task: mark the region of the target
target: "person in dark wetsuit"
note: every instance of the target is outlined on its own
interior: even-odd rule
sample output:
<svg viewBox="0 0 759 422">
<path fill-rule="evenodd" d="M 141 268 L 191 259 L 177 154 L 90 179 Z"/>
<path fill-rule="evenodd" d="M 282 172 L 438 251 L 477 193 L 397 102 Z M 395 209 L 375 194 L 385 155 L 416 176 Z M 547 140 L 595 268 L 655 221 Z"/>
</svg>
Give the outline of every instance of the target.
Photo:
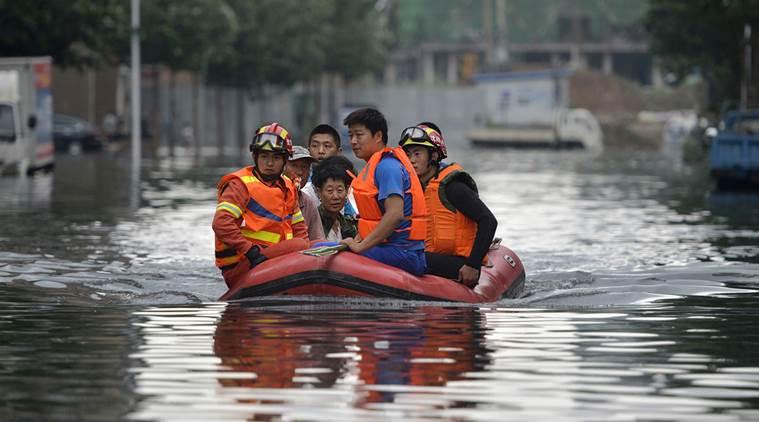
<svg viewBox="0 0 759 422">
<path fill-rule="evenodd" d="M 458 164 L 441 162 L 447 155 L 444 139 L 438 126 L 430 122 L 424 122 L 403 131 L 399 143 L 407 154 L 423 187 L 428 214 L 427 235 L 425 239 L 425 251 L 427 263 L 427 273 L 457 280 L 470 287 L 476 286 L 479 278 L 480 270 L 493 239 L 497 226 L 497 220 L 485 204 L 480 200 L 475 182 Z"/>
</svg>

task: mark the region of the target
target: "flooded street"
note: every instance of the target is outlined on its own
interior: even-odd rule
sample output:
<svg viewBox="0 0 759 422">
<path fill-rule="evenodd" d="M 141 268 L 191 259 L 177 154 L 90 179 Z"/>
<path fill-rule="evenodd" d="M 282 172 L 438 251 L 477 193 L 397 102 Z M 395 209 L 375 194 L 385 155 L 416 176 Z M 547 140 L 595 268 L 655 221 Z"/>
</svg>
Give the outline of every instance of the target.
<svg viewBox="0 0 759 422">
<path fill-rule="evenodd" d="M 58 157 L 54 173 L 26 179 L 0 178 L 0 390 L 4 399 L 0 420 L 445 420 L 759 420 L 759 293 L 759 194 L 714 192 L 704 168 L 684 166 L 654 151 L 613 151 L 596 156 L 581 152 L 452 149 L 449 155 L 472 172 L 483 198 L 499 220 L 497 235 L 520 256 L 528 273 L 523 297 L 480 306 L 367 300 L 290 302 L 269 299 L 230 304 L 215 302 L 226 288 L 213 262 L 213 235 L 210 225 L 215 206 L 215 182 L 241 163 L 188 157 L 145 162 L 138 186 L 130 175 L 129 151 Z"/>
</svg>

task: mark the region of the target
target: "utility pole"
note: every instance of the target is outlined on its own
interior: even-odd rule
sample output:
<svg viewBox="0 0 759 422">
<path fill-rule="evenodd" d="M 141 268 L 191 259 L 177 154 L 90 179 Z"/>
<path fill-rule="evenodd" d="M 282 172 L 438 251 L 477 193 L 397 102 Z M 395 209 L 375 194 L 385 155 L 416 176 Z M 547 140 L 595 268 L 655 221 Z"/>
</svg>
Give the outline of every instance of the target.
<svg viewBox="0 0 759 422">
<path fill-rule="evenodd" d="M 141 137 L 142 133 L 141 124 L 141 98 L 140 75 L 141 71 L 140 64 L 140 46 L 139 39 L 140 17 L 140 0 L 132 0 L 131 3 L 131 101 L 132 126 L 131 140 L 132 146 L 132 159 L 133 175 L 135 180 L 139 180 L 139 175 L 141 155 Z"/>
<path fill-rule="evenodd" d="M 491 0 L 483 0 L 482 3 L 483 37 L 485 44 L 485 61 L 487 66 L 491 66 L 494 60 L 493 47 L 493 36 Z"/>
<path fill-rule="evenodd" d="M 507 13 L 506 0 L 495 0 L 495 20 L 496 24 L 495 39 L 495 62 L 499 65 L 506 63 L 509 59 L 507 44 Z"/>
</svg>

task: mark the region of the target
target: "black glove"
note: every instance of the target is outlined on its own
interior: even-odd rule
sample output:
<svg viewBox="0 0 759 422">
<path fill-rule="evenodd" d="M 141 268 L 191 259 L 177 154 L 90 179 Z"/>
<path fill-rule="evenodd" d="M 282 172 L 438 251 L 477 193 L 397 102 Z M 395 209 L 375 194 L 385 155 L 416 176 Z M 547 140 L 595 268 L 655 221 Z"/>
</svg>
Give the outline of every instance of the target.
<svg viewBox="0 0 759 422">
<path fill-rule="evenodd" d="M 245 254 L 250 263 L 252 268 L 256 266 L 261 263 L 267 259 L 260 251 L 260 247 L 253 245 L 250 250 Z"/>
</svg>

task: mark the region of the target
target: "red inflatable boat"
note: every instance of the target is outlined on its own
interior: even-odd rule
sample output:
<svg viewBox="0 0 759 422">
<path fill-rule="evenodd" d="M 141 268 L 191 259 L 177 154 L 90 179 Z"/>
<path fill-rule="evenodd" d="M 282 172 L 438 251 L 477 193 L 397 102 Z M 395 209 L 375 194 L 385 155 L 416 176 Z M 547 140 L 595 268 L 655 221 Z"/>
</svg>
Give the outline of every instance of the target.
<svg viewBox="0 0 759 422">
<path fill-rule="evenodd" d="M 252 297 L 291 295 L 306 296 L 321 296 L 378 297 L 411 300 L 477 303 L 497 301 L 501 299 L 518 297 L 523 289 L 525 277 L 524 267 L 516 254 L 508 248 L 498 245 L 488 252 L 488 264 L 482 267 L 479 283 L 473 290 L 450 279 L 429 275 L 418 277 L 398 269 L 350 252 L 343 252 L 335 255 L 316 257 L 300 253 L 293 253 L 266 261 L 245 275 L 222 296 L 219 300 L 234 300 Z"/>
</svg>

